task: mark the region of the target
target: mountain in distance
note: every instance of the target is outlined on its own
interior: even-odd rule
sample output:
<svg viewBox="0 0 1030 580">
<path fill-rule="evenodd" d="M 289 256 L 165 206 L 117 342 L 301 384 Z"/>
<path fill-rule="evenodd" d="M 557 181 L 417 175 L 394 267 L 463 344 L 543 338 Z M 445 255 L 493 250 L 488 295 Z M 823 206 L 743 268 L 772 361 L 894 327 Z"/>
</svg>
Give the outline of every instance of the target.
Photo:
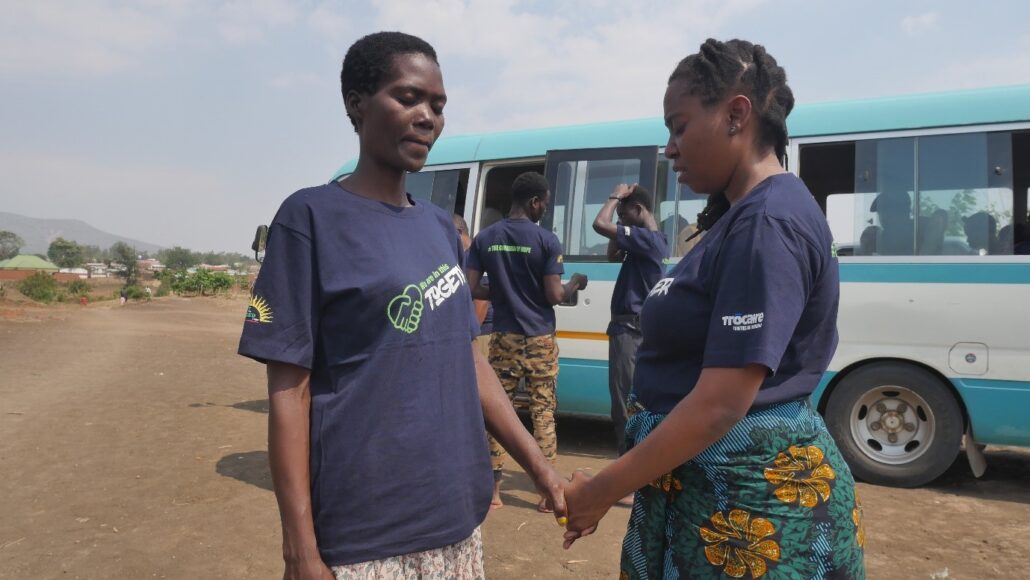
<svg viewBox="0 0 1030 580">
<path fill-rule="evenodd" d="M 135 248 L 137 252 L 148 252 L 153 253 L 161 249 L 161 246 L 108 233 L 98 229 L 80 220 L 70 219 L 45 219 L 28 217 L 12 213 L 0 212 L 0 231 L 4 230 L 13 232 L 22 238 L 25 243 L 21 250 L 21 254 L 46 254 L 51 242 L 58 237 L 74 241 L 81 245 L 95 245 L 105 250 L 117 242 L 123 242 Z"/>
</svg>

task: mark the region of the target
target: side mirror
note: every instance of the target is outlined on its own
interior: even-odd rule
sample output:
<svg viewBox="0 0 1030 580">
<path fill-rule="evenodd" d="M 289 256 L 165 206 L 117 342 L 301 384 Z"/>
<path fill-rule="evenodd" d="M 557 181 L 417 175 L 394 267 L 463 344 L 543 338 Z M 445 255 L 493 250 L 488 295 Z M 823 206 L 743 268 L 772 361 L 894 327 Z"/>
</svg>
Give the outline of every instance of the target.
<svg viewBox="0 0 1030 580">
<path fill-rule="evenodd" d="M 268 233 L 268 225 L 261 225 L 257 228 L 254 239 L 251 247 L 255 254 L 255 258 L 260 264 L 263 260 L 265 252 Z"/>
</svg>

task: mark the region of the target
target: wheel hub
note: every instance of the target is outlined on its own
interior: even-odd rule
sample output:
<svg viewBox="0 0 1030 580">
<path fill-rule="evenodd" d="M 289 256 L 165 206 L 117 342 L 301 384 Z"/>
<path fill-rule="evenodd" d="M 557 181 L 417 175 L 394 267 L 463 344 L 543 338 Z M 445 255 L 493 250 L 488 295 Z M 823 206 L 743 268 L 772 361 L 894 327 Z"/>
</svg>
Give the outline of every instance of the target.
<svg viewBox="0 0 1030 580">
<path fill-rule="evenodd" d="M 924 399 L 910 389 L 893 385 L 873 388 L 856 402 L 852 411 L 851 429 L 855 442 L 864 454 L 877 461 L 890 464 L 901 464 L 911 462 L 920 456 L 928 449 L 933 436 L 935 426 L 932 411 Z"/>
</svg>

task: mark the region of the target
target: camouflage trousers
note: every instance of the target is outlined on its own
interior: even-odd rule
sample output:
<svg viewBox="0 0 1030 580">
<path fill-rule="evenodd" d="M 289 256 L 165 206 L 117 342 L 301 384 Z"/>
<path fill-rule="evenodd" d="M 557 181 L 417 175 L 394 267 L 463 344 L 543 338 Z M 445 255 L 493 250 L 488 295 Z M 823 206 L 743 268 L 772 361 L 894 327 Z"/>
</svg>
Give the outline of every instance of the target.
<svg viewBox="0 0 1030 580">
<path fill-rule="evenodd" d="M 558 372 L 558 345 L 554 335 L 528 336 L 512 333 L 496 332 L 491 337 L 489 361 L 509 398 L 513 401 L 520 379 L 524 378 L 530 395 L 530 409 L 534 436 L 544 455 L 553 463 L 557 456 L 557 442 L 554 417 L 557 405 L 556 390 L 556 380 Z M 508 453 L 490 436 L 489 440 L 491 456 L 495 477 L 499 476 Z"/>
</svg>

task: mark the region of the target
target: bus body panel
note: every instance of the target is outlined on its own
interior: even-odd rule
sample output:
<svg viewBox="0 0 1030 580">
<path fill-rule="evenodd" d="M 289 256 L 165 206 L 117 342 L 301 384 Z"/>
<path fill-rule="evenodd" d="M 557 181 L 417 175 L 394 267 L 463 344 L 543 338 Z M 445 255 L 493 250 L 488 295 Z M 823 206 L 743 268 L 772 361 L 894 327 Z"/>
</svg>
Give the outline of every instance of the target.
<svg viewBox="0 0 1030 580">
<path fill-rule="evenodd" d="M 1030 421 L 1027 416 L 1030 412 L 1030 381 L 1012 381 L 976 378 L 952 378 L 951 380 L 960 394 L 967 410 L 974 437 L 978 443 L 1007 445 L 1030 446 Z"/>
</svg>

